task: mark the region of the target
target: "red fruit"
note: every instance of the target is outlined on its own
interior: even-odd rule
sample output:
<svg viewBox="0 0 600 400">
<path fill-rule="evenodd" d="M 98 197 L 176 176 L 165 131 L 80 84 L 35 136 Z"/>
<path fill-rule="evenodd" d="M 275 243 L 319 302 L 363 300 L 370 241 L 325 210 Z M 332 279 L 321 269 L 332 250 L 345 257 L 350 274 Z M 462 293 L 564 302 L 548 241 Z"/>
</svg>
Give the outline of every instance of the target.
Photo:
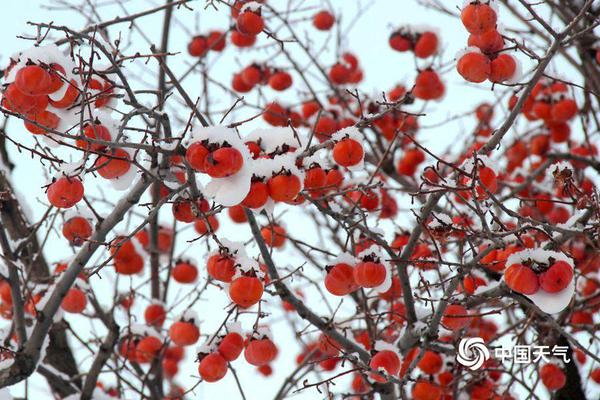
<svg viewBox="0 0 600 400">
<path fill-rule="evenodd" d="M 170 358 L 164 358 L 162 361 L 162 367 L 164 375 L 169 379 L 171 379 L 177 374 L 179 370 L 178 366 L 178 362 Z"/>
<path fill-rule="evenodd" d="M 494 29 L 480 34 L 471 34 L 468 39 L 468 46 L 473 46 L 477 47 L 484 53 L 490 54 L 491 53 L 496 53 L 504 48 L 504 41 L 501 34 Z"/>
<path fill-rule="evenodd" d="M 452 331 L 459 330 L 469 325 L 471 318 L 467 309 L 463 306 L 454 304 L 449 304 L 444 311 L 441 323 L 444 327 Z"/>
<path fill-rule="evenodd" d="M 166 349 L 164 354 L 165 358 L 168 358 L 178 362 L 182 360 L 184 358 L 185 352 L 184 348 L 177 346 L 173 346 L 175 347 L 169 347 Z"/>
<path fill-rule="evenodd" d="M 565 142 L 569 139 L 571 131 L 569 125 L 563 122 L 551 122 L 548 127 L 552 140 L 557 143 L 561 143 Z"/>
<path fill-rule="evenodd" d="M 30 96 L 23 93 L 14 84 L 10 84 L 5 90 L 3 94 L 3 100 L 2 102 L 3 106 L 10 110 L 20 114 L 27 114 L 41 112 L 48 106 L 48 97 L 44 95 L 38 96 Z"/>
<path fill-rule="evenodd" d="M 93 232 L 93 229 L 88 219 L 81 217 L 77 216 L 71 218 L 64 223 L 62 230 L 63 235 L 72 245 L 77 246 L 81 246 L 86 240 L 90 238 Z"/>
<path fill-rule="evenodd" d="M 249 86 L 253 87 L 261 82 L 263 74 L 260 67 L 256 65 L 250 65 L 242 70 L 241 75 L 244 82 Z"/>
<path fill-rule="evenodd" d="M 390 35 L 389 42 L 391 48 L 397 51 L 402 52 L 408 51 L 412 49 L 413 44 L 410 38 L 406 36 L 399 32 L 395 32 Z"/>
<path fill-rule="evenodd" d="M 441 388 L 437 384 L 423 380 L 418 380 L 413 386 L 411 393 L 412 393 L 412 400 L 441 400 L 443 393 Z"/>
<path fill-rule="evenodd" d="M 324 283 L 327 290 L 334 295 L 339 296 L 343 296 L 353 292 L 359 288 L 354 279 L 354 268 L 348 264 L 342 263 L 338 263 L 332 267 L 327 274 Z"/>
<path fill-rule="evenodd" d="M 198 369 L 200 375 L 205 382 L 215 382 L 220 380 L 226 375 L 227 371 L 227 362 L 220 354 L 216 353 L 211 353 L 204 357 L 200 362 Z"/>
<path fill-rule="evenodd" d="M 6 280 L 2 280 L 1 282 L 0 280 L 0 297 L 2 300 L 2 302 L 8 305 L 12 306 L 13 303 L 12 298 L 11 286 L 10 285 Z"/>
<path fill-rule="evenodd" d="M 244 93 L 250 92 L 253 88 L 253 86 L 247 84 L 244 80 L 241 74 L 234 74 L 231 86 L 233 90 L 237 92 Z"/>
<path fill-rule="evenodd" d="M 258 278 L 254 277 L 242 276 L 232 281 L 229 290 L 229 295 L 234 303 L 243 308 L 247 308 L 259 302 L 262 296 L 264 289 L 262 282 Z"/>
<path fill-rule="evenodd" d="M 192 200 L 179 199 L 173 203 L 172 210 L 174 216 L 177 221 L 186 222 L 186 223 L 193 222 L 197 217 L 194 212 L 192 205 Z M 196 205 L 195 209 L 198 214 L 209 211 L 210 207 L 207 201 L 203 199 L 196 200 Z"/>
<path fill-rule="evenodd" d="M 230 283 L 232 279 L 236 272 L 235 261 L 231 257 L 225 256 L 219 254 L 215 254 L 208 259 L 207 264 L 207 269 L 208 273 L 212 278 L 220 281 Z"/>
<path fill-rule="evenodd" d="M 196 266 L 190 263 L 186 262 L 178 262 L 173 269 L 172 273 L 173 279 L 177 282 L 186 284 L 195 282 L 198 275 L 198 271 Z"/>
<path fill-rule="evenodd" d="M 210 50 L 220 52 L 224 50 L 226 45 L 226 39 L 225 41 L 226 35 L 221 31 L 211 31 L 208 36 L 207 41 L 208 46 Z"/>
<path fill-rule="evenodd" d="M 148 363 L 154 360 L 154 359 L 159 353 L 162 347 L 162 341 L 154 336 L 147 336 L 139 341 L 136 347 L 136 358 L 139 363 Z"/>
<path fill-rule="evenodd" d="M 264 28 L 264 22 L 262 16 L 250 10 L 246 10 L 239 15 L 236 22 L 237 29 L 240 33 L 251 36 L 255 36 L 262 32 Z"/>
<path fill-rule="evenodd" d="M 236 206 L 229 207 L 227 210 L 229 216 L 234 223 L 238 223 L 238 224 L 247 222 L 247 217 L 244 210 L 244 206 L 240 205 L 236 205 Z"/>
<path fill-rule="evenodd" d="M 243 337 L 239 334 L 235 332 L 231 332 L 226 335 L 222 339 L 218 346 L 218 352 L 222 355 L 225 360 L 230 362 L 236 360 L 244 349 L 244 341 Z"/>
<path fill-rule="evenodd" d="M 496 174 L 492 168 L 486 167 L 482 167 L 478 169 L 478 175 L 481 186 L 476 186 L 476 190 L 479 199 L 486 198 L 488 197 L 488 192 L 494 194 L 497 190 L 497 179 Z M 486 190 L 482 189 L 485 188 Z"/>
<path fill-rule="evenodd" d="M 205 172 L 205 162 L 210 152 L 201 142 L 195 142 L 190 145 L 186 151 L 186 160 L 192 169 L 201 172 Z"/>
<path fill-rule="evenodd" d="M 47 110 L 43 110 L 27 116 L 35 123 L 26 121 L 24 124 L 25 128 L 30 132 L 34 134 L 45 134 L 51 130 L 55 130 L 58 126 L 60 122 L 60 118 L 55 114 Z"/>
<path fill-rule="evenodd" d="M 254 36 L 246 35 L 237 31 L 232 31 L 231 34 L 230 38 L 233 45 L 240 48 L 244 48 L 253 46 L 256 41 L 256 36 Z"/>
<path fill-rule="evenodd" d="M 578 108 L 576 102 L 572 99 L 563 99 L 552 105 L 551 112 L 551 117 L 553 121 L 560 122 L 565 122 L 570 120 L 578 113 Z"/>
<path fill-rule="evenodd" d="M 239 150 L 232 147 L 222 147 L 212 152 L 205 158 L 204 165 L 204 171 L 213 178 L 224 178 L 235 174 L 240 171 L 243 165 L 243 157 Z"/>
<path fill-rule="evenodd" d="M 66 312 L 71 313 L 79 313 L 83 312 L 87 304 L 87 299 L 85 294 L 80 289 L 76 288 L 70 288 L 67 293 L 63 299 L 61 304 L 61 308 Z"/>
<path fill-rule="evenodd" d="M 67 84 L 69 85 L 62 98 L 57 100 L 50 99 L 45 96 L 39 96 L 42 97 L 47 98 L 49 102 L 53 107 L 61 109 L 69 107 L 74 104 L 78 97 L 80 92 L 77 81 L 73 79 Z"/>
<path fill-rule="evenodd" d="M 445 92 L 445 87 L 437 73 L 432 70 L 425 70 L 420 72 L 416 79 L 413 93 L 415 97 L 424 100 L 435 100 L 441 98 Z"/>
<path fill-rule="evenodd" d="M 273 102 L 266 106 L 263 115 L 263 119 L 271 125 L 274 126 L 286 126 L 288 119 L 288 113 L 280 104 Z"/>
<path fill-rule="evenodd" d="M 481 53 L 475 52 L 471 52 L 462 56 L 457 63 L 457 70 L 462 77 L 469 82 L 480 83 L 486 80 L 490 76 L 491 70 L 490 62 L 487 56 Z"/>
<path fill-rule="evenodd" d="M 258 372 L 262 375 L 266 377 L 271 376 L 273 371 L 271 366 L 267 364 L 268 365 L 263 365 L 257 368 Z"/>
<path fill-rule="evenodd" d="M 206 36 L 202 35 L 197 36 L 193 37 L 187 48 L 188 52 L 191 56 L 197 57 L 201 57 L 205 56 L 208 50 L 209 46 Z"/>
<path fill-rule="evenodd" d="M 362 262 L 357 264 L 354 268 L 353 276 L 356 283 L 358 285 L 365 288 L 370 288 L 378 286 L 382 284 L 385 280 L 387 273 L 385 266 L 383 264 L 374 262 Z"/>
<path fill-rule="evenodd" d="M 292 76 L 286 72 L 282 71 L 273 74 L 269 79 L 269 86 L 273 89 L 277 91 L 283 91 L 287 89 L 292 86 Z"/>
<path fill-rule="evenodd" d="M 489 5 L 481 3 L 472 3 L 464 7 L 461 13 L 461 21 L 469 33 L 474 34 L 481 34 L 495 28 L 496 26 L 497 17 L 496 13 Z"/>
<path fill-rule="evenodd" d="M 316 166 L 305 171 L 304 185 L 304 189 L 308 191 L 313 195 L 317 196 L 321 194 L 325 185 L 326 185 L 327 175 L 325 171 L 319 166 Z"/>
<path fill-rule="evenodd" d="M 251 340 L 248 342 L 244 351 L 244 356 L 247 362 L 250 364 L 258 367 L 269 363 L 274 360 L 277 355 L 278 350 L 274 343 L 268 338 L 263 338 L 265 339 Z"/>
<path fill-rule="evenodd" d="M 364 151 L 362 145 L 357 141 L 353 139 L 349 138 L 345 138 L 335 144 L 333 150 L 333 158 L 337 164 L 345 167 L 349 167 L 354 166 L 358 164 L 362 161 L 364 155 Z"/>
<path fill-rule="evenodd" d="M 342 174 L 339 170 L 334 168 L 328 171 L 327 172 L 326 185 L 328 189 L 333 190 L 339 188 L 343 182 L 344 178 Z"/>
<path fill-rule="evenodd" d="M 337 122 L 332 118 L 326 116 L 320 118 L 316 124 L 314 130 L 318 140 L 322 142 L 330 138 L 332 134 L 336 132 L 338 128 Z"/>
<path fill-rule="evenodd" d="M 64 68 L 58 64 L 54 63 L 50 65 L 49 76 L 50 74 L 51 82 L 49 93 L 53 93 L 59 90 L 64 84 L 63 80 L 65 72 Z"/>
<path fill-rule="evenodd" d="M 194 323 L 190 322 L 181 321 L 177 321 L 171 325 L 169 331 L 169 335 L 172 341 L 175 345 L 184 347 L 185 346 L 191 345 L 197 342 L 200 335 L 200 330 Z"/>
<path fill-rule="evenodd" d="M 489 80 L 492 82 L 498 83 L 506 81 L 512 78 L 516 71 L 517 65 L 515 59 L 511 55 L 507 54 L 499 54 L 491 63 L 491 69 L 489 75 Z"/>
<path fill-rule="evenodd" d="M 528 295 L 536 293 L 539 289 L 539 285 L 538 278 L 534 271 L 530 268 L 521 264 L 513 264 L 506 269 L 504 273 L 504 278 L 507 286 L 511 289 L 517 292 Z"/>
<path fill-rule="evenodd" d="M 590 374 L 591 379 L 598 384 L 600 384 L 600 368 L 595 368 Z"/>
<path fill-rule="evenodd" d="M 573 278 L 573 269 L 566 261 L 557 261 L 545 271 L 539 275 L 539 286 L 545 291 L 551 293 L 556 293 L 561 291 L 567 287 Z"/>
<path fill-rule="evenodd" d="M 165 322 L 166 316 L 166 311 L 163 305 L 159 304 L 151 304 L 144 310 L 144 319 L 147 325 L 153 326 L 157 328 L 161 328 Z"/>
<path fill-rule="evenodd" d="M 566 376 L 562 369 L 558 366 L 554 364 L 546 364 L 541 367 L 540 373 L 540 377 L 544 385 L 551 391 L 560 390 L 566 383 Z"/>
<path fill-rule="evenodd" d="M 83 131 L 83 136 L 90 139 L 100 140 L 109 142 L 112 140 L 110 132 L 107 127 L 101 124 L 85 124 Z M 98 152 L 106 148 L 106 144 L 95 143 L 91 143 L 83 139 L 77 139 L 76 143 L 77 147 L 93 151 Z"/>
<path fill-rule="evenodd" d="M 250 190 L 244 199 L 241 204 L 246 207 L 251 208 L 259 208 L 265 205 L 265 203 L 268 201 L 269 195 L 268 185 L 261 181 L 253 181 L 251 184 Z M 245 216 L 243 221 L 245 223 Z"/>
<path fill-rule="evenodd" d="M 266 244 L 271 247 L 280 248 L 285 244 L 286 238 L 286 232 L 284 228 L 278 225 L 270 225 L 261 229 L 261 235 L 265 241 Z"/>
<path fill-rule="evenodd" d="M 425 373 L 430 375 L 437 374 L 441 369 L 443 365 L 443 360 L 441 356 L 437 353 L 429 350 L 427 350 L 419 362 L 417 366 Z"/>
<path fill-rule="evenodd" d="M 340 63 L 335 63 L 331 68 L 328 75 L 330 80 L 333 84 L 339 85 L 347 83 L 350 77 L 352 71 L 344 64 Z"/>
<path fill-rule="evenodd" d="M 76 177 L 62 177 L 55 181 L 48 187 L 47 194 L 48 201 L 54 206 L 58 208 L 71 208 L 83 198 L 84 192 L 84 188 L 80 179 Z"/>
<path fill-rule="evenodd" d="M 315 28 L 321 31 L 327 31 L 331 29 L 335 22 L 335 18 L 329 11 L 323 10 L 314 15 L 313 20 L 313 24 Z"/>
<path fill-rule="evenodd" d="M 131 166 L 129 153 L 124 150 L 117 148 L 109 154 L 103 155 L 98 158 L 95 164 L 98 173 L 105 179 L 116 179 L 126 174 L 130 170 Z"/>
<path fill-rule="evenodd" d="M 290 173 L 291 174 L 282 174 L 276 175 L 270 178 L 267 183 L 269 194 L 274 201 L 289 202 L 293 201 L 297 196 L 301 189 L 301 182 L 299 177 Z"/>
<path fill-rule="evenodd" d="M 23 93 L 30 96 L 46 95 L 52 93 L 53 85 L 53 80 L 50 74 L 40 66 L 34 65 L 29 65 L 20 69 L 16 74 L 15 79 L 13 84 Z"/>
<path fill-rule="evenodd" d="M 207 234 L 210 229 L 210 232 L 216 232 L 219 227 L 219 223 L 217 219 L 214 215 L 209 215 L 206 219 L 200 218 L 194 222 L 194 228 L 198 234 L 203 235 Z"/>
<path fill-rule="evenodd" d="M 397 375 L 400 369 L 400 360 L 397 354 L 390 350 L 383 350 L 374 355 L 371 360 L 369 366 L 374 370 L 379 372 L 383 372 L 389 375 L 393 376 Z M 380 382 L 385 382 L 388 380 L 386 378 L 378 374 L 372 373 L 371 376 L 375 381 Z"/>
<path fill-rule="evenodd" d="M 414 49 L 415 56 L 419 58 L 427 58 L 431 56 L 436 53 L 438 46 L 438 39 L 436 34 L 432 32 L 424 32 L 419 38 L 415 44 Z"/>
</svg>

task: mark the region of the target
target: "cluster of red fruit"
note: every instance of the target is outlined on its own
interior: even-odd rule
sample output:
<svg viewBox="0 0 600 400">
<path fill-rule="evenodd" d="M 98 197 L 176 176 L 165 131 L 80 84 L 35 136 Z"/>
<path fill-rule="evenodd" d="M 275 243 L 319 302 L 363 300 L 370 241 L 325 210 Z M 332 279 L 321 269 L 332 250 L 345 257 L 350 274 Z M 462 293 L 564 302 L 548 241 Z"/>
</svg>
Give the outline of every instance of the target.
<svg viewBox="0 0 600 400">
<path fill-rule="evenodd" d="M 534 87 L 524 103 L 521 112 L 529 121 L 542 121 L 549 134 L 536 136 L 532 141 L 532 153 L 543 157 L 549 148 L 550 141 L 557 143 L 562 143 L 567 141 L 570 137 L 571 129 L 569 123 L 577 114 L 579 110 L 576 101 L 569 95 L 567 86 L 565 83 L 546 78 L 542 78 Z M 512 110 L 518 101 L 520 97 L 516 94 L 510 98 L 508 106 Z"/>
<path fill-rule="evenodd" d="M 497 12 L 489 5 L 492 0 L 484 1 L 477 0 L 471 2 L 464 7 L 461 13 L 461 19 L 465 27 L 470 34 L 468 41 L 469 49 L 458 59 L 457 68 L 460 75 L 469 82 L 480 83 L 488 80 L 494 83 L 506 82 L 514 77 L 517 72 L 517 62 L 514 57 L 506 53 L 501 53 L 504 49 L 504 40 L 502 36 L 497 30 Z"/>
<path fill-rule="evenodd" d="M 199 172 L 205 173 L 213 178 L 223 178 L 231 176 L 237 173 L 242 169 L 244 162 L 243 156 L 239 150 L 231 146 L 227 143 L 217 144 L 206 141 L 198 141 L 191 144 L 186 151 L 185 157 L 191 168 Z"/>
<path fill-rule="evenodd" d="M 199 363 L 199 373 L 203 380 L 207 382 L 215 382 L 220 380 L 226 375 L 228 368 L 228 363 L 237 359 L 243 350 L 244 352 L 244 357 L 249 364 L 258 367 L 259 371 L 265 374 L 270 374 L 270 368 L 269 363 L 275 359 L 278 353 L 278 349 L 269 336 L 264 334 L 259 330 L 245 339 L 239 333 L 231 332 L 224 336 L 216 345 L 210 346 L 210 351 L 206 353 L 202 352 L 198 354 Z"/>
<path fill-rule="evenodd" d="M 255 86 L 268 84 L 273 90 L 280 91 L 284 91 L 291 87 L 293 83 L 292 75 L 285 71 L 255 63 L 254 63 L 244 68 L 240 73 L 234 74 L 232 81 L 232 89 L 241 93 L 246 93 L 252 90 Z"/>
<path fill-rule="evenodd" d="M 353 266 L 347 263 L 341 262 L 334 265 L 326 267 L 327 274 L 325 278 L 325 288 L 332 294 L 338 296 L 343 296 L 351 293 L 361 288 L 373 288 L 379 286 L 384 283 L 388 272 L 384 264 L 376 257 L 370 255 L 362 258 L 362 260 Z"/>
<path fill-rule="evenodd" d="M 414 28 L 407 26 L 394 31 L 389 38 L 390 47 L 395 50 L 401 52 L 412 51 L 417 58 L 427 58 L 436 54 L 438 49 L 439 40 L 436 32 Z"/>
<path fill-rule="evenodd" d="M 5 72 L 5 76 L 14 76 L 14 80 L 5 87 L 3 92 L 2 105 L 7 109 L 23 116 L 25 128 L 33 134 L 46 134 L 50 130 L 56 130 L 61 120 L 56 110 L 66 109 L 72 106 L 80 96 L 80 88 L 76 79 L 68 79 L 64 66 L 58 63 L 45 64 L 41 62 L 37 63 L 29 60 L 22 66 L 12 59 L 11 63 Z M 96 108 L 104 107 L 110 99 L 113 88 L 110 82 L 94 78 L 90 78 L 87 83 L 86 89 L 98 92 L 91 100 Z M 53 95 L 63 90 L 62 97 L 55 99 Z M 14 68 L 18 68 L 15 73 Z"/>
<path fill-rule="evenodd" d="M 564 261 L 559 261 L 553 262 L 549 261 L 549 265 L 545 265 L 538 263 L 523 263 L 510 265 L 504 272 L 505 281 L 508 287 L 517 292 L 524 294 L 531 295 L 537 293 L 540 289 L 549 293 L 556 293 L 565 289 L 573 279 L 574 273 L 572 266 L 568 263 Z"/>
</svg>

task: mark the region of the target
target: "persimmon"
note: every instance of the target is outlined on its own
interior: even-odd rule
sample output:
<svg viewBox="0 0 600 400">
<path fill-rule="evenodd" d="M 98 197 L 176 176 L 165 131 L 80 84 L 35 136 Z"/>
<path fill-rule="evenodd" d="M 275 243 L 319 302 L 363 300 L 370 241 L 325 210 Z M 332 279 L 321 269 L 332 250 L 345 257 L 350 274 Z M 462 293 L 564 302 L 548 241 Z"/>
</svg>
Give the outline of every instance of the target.
<svg viewBox="0 0 600 400">
<path fill-rule="evenodd" d="M 329 269 L 325 278 L 325 288 L 332 294 L 338 296 L 343 296 L 353 292 L 359 288 L 354 279 L 354 269 L 351 265 L 344 263 L 339 263 L 334 265 Z"/>
<path fill-rule="evenodd" d="M 414 384 L 411 391 L 413 400 L 441 400 L 443 393 L 441 388 L 437 384 L 423 380 L 417 380 Z"/>
<path fill-rule="evenodd" d="M 27 65 L 17 71 L 14 82 L 15 87 L 28 96 L 36 96 L 49 94 L 59 89 L 54 89 L 54 83 L 51 74 L 39 65 Z"/>
<path fill-rule="evenodd" d="M 378 286 L 382 284 L 385 280 L 387 273 L 386 268 L 383 264 L 376 262 L 367 261 L 358 263 L 354 268 L 353 274 L 356 284 L 362 287 L 366 288 L 370 288 Z"/>
<path fill-rule="evenodd" d="M 47 192 L 48 201 L 54 206 L 58 208 L 71 208 L 83 198 L 84 192 L 84 188 L 81 180 L 77 177 L 61 177 L 49 185 Z"/>
<path fill-rule="evenodd" d="M 205 172 L 213 178 L 224 178 L 235 174 L 240 171 L 243 165 L 243 157 L 239 150 L 232 147 L 222 147 L 208 154 L 204 160 L 204 165 L 203 172 Z"/>
<path fill-rule="evenodd" d="M 240 355 L 244 349 L 244 339 L 239 333 L 235 332 L 230 332 L 223 337 L 220 342 L 218 346 L 218 351 L 225 360 L 230 362 L 236 360 Z"/>
<path fill-rule="evenodd" d="M 137 362 L 142 363 L 148 363 L 154 360 L 160 351 L 163 345 L 161 340 L 156 337 L 152 336 L 148 336 L 141 339 L 138 343 L 136 347 L 136 354 Z"/>
<path fill-rule="evenodd" d="M 144 314 L 144 319 L 147 324 L 154 327 L 161 328 L 165 322 L 166 316 L 166 311 L 163 305 L 159 304 L 151 304 L 146 307 Z"/>
<path fill-rule="evenodd" d="M 236 30 L 236 31 L 231 32 L 230 39 L 233 45 L 237 47 L 242 48 L 250 47 L 254 45 L 256 41 L 256 36 L 248 35 L 246 35 Z"/>
<path fill-rule="evenodd" d="M 200 35 L 193 37 L 187 47 L 188 53 L 192 56 L 197 57 L 201 57 L 205 56 L 209 48 L 209 45 L 207 37 L 203 35 Z"/>
<path fill-rule="evenodd" d="M 326 10 L 322 10 L 317 13 L 313 16 L 313 24 L 315 28 L 321 31 L 327 31 L 331 29 L 335 22 L 335 18 L 330 12 Z"/>
<path fill-rule="evenodd" d="M 198 341 L 200 335 L 200 331 L 198 327 L 192 322 L 180 321 L 176 321 L 170 326 L 169 331 L 169 336 L 175 345 L 183 347 L 188 346 L 194 344 Z"/>
<path fill-rule="evenodd" d="M 361 162 L 364 155 L 364 151 L 362 145 L 357 141 L 353 139 L 349 138 L 345 138 L 335 144 L 333 150 L 333 158 L 337 164 L 345 167 L 349 167 L 354 166 Z"/>
<path fill-rule="evenodd" d="M 502 53 L 492 60 L 490 64 L 489 80 L 492 82 L 499 83 L 504 82 L 510 79 L 515 75 L 517 68 L 517 64 L 515 60 L 510 54 Z"/>
<path fill-rule="evenodd" d="M 423 32 L 419 37 L 414 46 L 413 50 L 416 57 L 421 58 L 427 58 L 433 55 L 437 52 L 438 44 L 438 39 L 437 35 L 433 32 Z"/>
<path fill-rule="evenodd" d="M 493 8 L 486 4 L 478 1 L 476 2 L 471 2 L 464 7 L 461 12 L 461 21 L 469 33 L 474 34 L 480 34 L 496 28 L 497 15 Z"/>
<path fill-rule="evenodd" d="M 452 331 L 459 330 L 469 325 L 472 319 L 469 315 L 468 310 L 464 307 L 460 305 L 456 304 L 450 304 L 445 308 L 441 322 L 442 326 Z"/>
<path fill-rule="evenodd" d="M 131 168 L 130 156 L 125 150 L 119 149 L 115 149 L 115 150 L 99 157 L 98 158 L 95 164 L 99 175 L 106 179 L 116 179 L 126 174 Z"/>
<path fill-rule="evenodd" d="M 274 201 L 285 202 L 290 202 L 294 200 L 301 190 L 301 181 L 299 177 L 291 173 L 281 173 L 268 179 L 267 184 L 269 195 Z"/>
<path fill-rule="evenodd" d="M 205 218 L 199 217 L 194 223 L 194 228 L 197 233 L 201 235 L 205 235 L 209 232 L 216 232 L 219 227 L 219 222 L 215 215 L 210 215 Z"/>
<path fill-rule="evenodd" d="M 268 82 L 271 88 L 277 91 L 283 91 L 291 87 L 293 82 L 292 80 L 292 76 L 288 73 L 284 71 L 280 71 L 271 75 Z"/>
<path fill-rule="evenodd" d="M 567 287 L 573 278 L 574 273 L 572 268 L 566 261 L 557 261 L 546 270 L 539 275 L 539 284 L 540 288 L 549 293 L 556 293 L 561 291 Z"/>
<path fill-rule="evenodd" d="M 80 216 L 75 216 L 66 221 L 63 225 L 62 230 L 63 235 L 72 245 L 77 246 L 81 246 L 86 240 L 90 238 L 93 232 L 93 229 L 88 219 Z"/>
<path fill-rule="evenodd" d="M 425 373 L 430 375 L 437 374 L 442 368 L 443 364 L 443 360 L 440 354 L 430 350 L 426 350 L 423 356 L 417 365 L 419 369 Z"/>
<path fill-rule="evenodd" d="M 197 171 L 201 172 L 205 172 L 205 162 L 210 152 L 205 145 L 200 142 L 195 142 L 190 145 L 186 151 L 186 157 L 185 157 L 191 168 Z"/>
<path fill-rule="evenodd" d="M 78 288 L 74 287 L 69 289 L 67 293 L 63 299 L 61 303 L 61 308 L 65 311 L 69 313 L 74 313 L 78 314 L 83 312 L 86 307 L 87 303 L 87 299 L 85 293 Z"/>
<path fill-rule="evenodd" d="M 264 21 L 261 15 L 251 10 L 246 10 L 241 13 L 237 18 L 236 25 L 238 31 L 244 35 L 255 36 L 262 32 L 264 28 Z"/>
<path fill-rule="evenodd" d="M 234 303 L 243 308 L 247 308 L 259 302 L 262 296 L 264 289 L 262 282 L 257 277 L 241 276 L 232 281 L 229 288 L 229 295 Z"/>
<path fill-rule="evenodd" d="M 173 279 L 177 282 L 187 284 L 192 283 L 196 281 L 198 275 L 198 271 L 196 266 L 190 263 L 191 262 L 179 261 L 173 268 L 172 273 Z"/>
<path fill-rule="evenodd" d="M 247 362 L 250 364 L 258 367 L 269 363 L 275 359 L 278 353 L 278 349 L 270 339 L 265 337 L 261 339 L 252 339 L 248 341 L 244 350 L 244 356 Z"/>
<path fill-rule="evenodd" d="M 208 259 L 207 264 L 207 270 L 209 275 L 214 279 L 224 282 L 231 282 L 233 277 L 236 272 L 235 263 L 234 259 L 228 256 L 223 255 L 219 254 L 215 254 Z"/>
<path fill-rule="evenodd" d="M 205 382 L 215 382 L 220 380 L 226 375 L 227 371 L 227 361 L 218 353 L 211 353 L 202 358 L 199 365 L 198 370 L 201 377 Z"/>
<path fill-rule="evenodd" d="M 490 77 L 491 71 L 491 66 L 489 58 L 482 53 L 474 52 L 464 54 L 458 61 L 457 68 L 460 75 L 467 81 L 475 83 L 481 83 Z"/>
<path fill-rule="evenodd" d="M 517 292 L 530 295 L 536 293 L 539 289 L 538 277 L 532 269 L 522 264 L 512 264 L 504 272 L 504 278 L 507 286 L 511 289 Z"/>
<path fill-rule="evenodd" d="M 400 360 L 397 354 L 390 350 L 383 350 L 376 353 L 372 358 L 369 365 L 372 369 L 378 372 L 383 372 L 389 375 L 393 376 L 397 375 L 400 369 Z M 378 374 L 372 373 L 371 376 L 375 381 L 380 382 L 386 382 L 387 380 L 385 377 Z"/>
<path fill-rule="evenodd" d="M 566 376 L 562 369 L 554 363 L 549 363 L 542 366 L 540 370 L 540 377 L 544 386 L 551 391 L 560 390 L 566 383 Z"/>
<path fill-rule="evenodd" d="M 242 205 L 249 208 L 259 208 L 265 205 L 268 200 L 269 196 L 269 186 L 260 180 L 256 180 L 251 183 L 250 190 L 242 202 Z"/>
</svg>

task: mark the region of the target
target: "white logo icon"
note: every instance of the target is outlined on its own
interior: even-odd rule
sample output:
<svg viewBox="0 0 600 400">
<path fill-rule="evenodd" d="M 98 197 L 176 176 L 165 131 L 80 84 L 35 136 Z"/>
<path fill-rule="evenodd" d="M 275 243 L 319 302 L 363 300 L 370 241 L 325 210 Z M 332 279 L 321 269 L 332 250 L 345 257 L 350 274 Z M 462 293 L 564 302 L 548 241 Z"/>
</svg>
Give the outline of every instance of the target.
<svg viewBox="0 0 600 400">
<path fill-rule="evenodd" d="M 490 358 L 490 353 L 482 338 L 478 337 L 474 337 L 472 338 L 464 338 L 460 341 L 456 358 L 460 364 L 472 370 L 480 369 L 484 362 Z"/>
</svg>

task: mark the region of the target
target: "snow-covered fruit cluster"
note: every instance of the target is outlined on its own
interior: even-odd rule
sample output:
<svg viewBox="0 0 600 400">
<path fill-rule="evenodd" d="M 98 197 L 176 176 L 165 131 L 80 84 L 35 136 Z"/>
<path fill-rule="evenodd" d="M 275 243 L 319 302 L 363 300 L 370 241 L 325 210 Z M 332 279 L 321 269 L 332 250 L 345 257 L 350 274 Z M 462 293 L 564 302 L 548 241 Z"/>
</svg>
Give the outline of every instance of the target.
<svg viewBox="0 0 600 400">
<path fill-rule="evenodd" d="M 461 20 L 469 34 L 468 43 L 469 47 L 458 55 L 457 69 L 460 75 L 469 82 L 480 83 L 488 80 L 493 83 L 507 83 L 514 80 L 520 75 L 520 66 L 518 60 L 505 49 L 505 40 L 497 26 L 498 9 L 493 0 L 467 1 L 461 12 Z"/>
</svg>

